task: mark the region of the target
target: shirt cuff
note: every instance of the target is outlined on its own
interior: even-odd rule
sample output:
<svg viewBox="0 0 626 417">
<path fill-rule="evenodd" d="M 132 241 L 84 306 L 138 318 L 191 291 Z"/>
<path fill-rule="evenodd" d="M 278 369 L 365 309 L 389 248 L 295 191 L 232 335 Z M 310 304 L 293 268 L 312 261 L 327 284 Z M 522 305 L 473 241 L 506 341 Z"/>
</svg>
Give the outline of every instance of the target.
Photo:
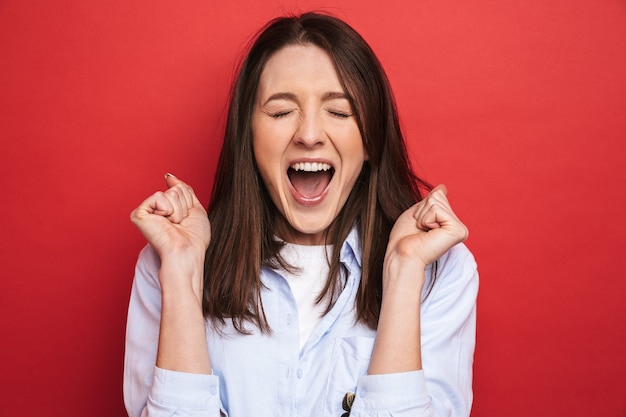
<svg viewBox="0 0 626 417">
<path fill-rule="evenodd" d="M 430 399 L 426 386 L 426 382 L 423 369 L 418 371 L 373 375 L 368 375 L 360 377 L 357 389 L 356 396 L 364 409 L 370 410 L 403 409 L 424 408 L 428 406 Z"/>
<path fill-rule="evenodd" d="M 218 413 L 220 409 L 219 384 L 219 377 L 215 375 L 199 374 L 189 373 L 167 370 L 155 367 L 154 378 L 150 398 L 155 403 L 175 409 L 202 410 L 216 410 Z"/>
</svg>

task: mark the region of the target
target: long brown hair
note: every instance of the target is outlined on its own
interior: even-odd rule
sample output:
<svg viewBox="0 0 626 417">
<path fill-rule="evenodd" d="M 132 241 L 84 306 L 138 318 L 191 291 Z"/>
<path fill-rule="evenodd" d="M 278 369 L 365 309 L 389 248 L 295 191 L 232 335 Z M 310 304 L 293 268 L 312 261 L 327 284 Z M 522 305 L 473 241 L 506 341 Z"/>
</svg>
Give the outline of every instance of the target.
<svg viewBox="0 0 626 417">
<path fill-rule="evenodd" d="M 273 204 L 259 174 L 253 154 L 251 121 L 261 72 L 269 58 L 284 46 L 296 44 L 312 44 L 326 51 L 334 63 L 341 83 L 351 104 L 369 157 L 345 205 L 327 233 L 326 241 L 334 246 L 327 283 L 318 300 L 330 299 L 329 310 L 342 287 L 340 255 L 341 245 L 353 227 L 357 226 L 362 248 L 362 275 L 356 303 L 357 319 L 374 329 L 377 325 L 382 297 L 382 269 L 389 234 L 395 221 L 402 212 L 422 198 L 421 189 L 431 189 L 430 185 L 415 176 L 411 168 L 399 123 L 395 103 L 388 80 L 378 59 L 363 38 L 346 23 L 334 17 L 316 13 L 307 13 L 300 16 L 278 18 L 268 23 L 258 34 L 241 66 L 232 91 L 223 145 L 219 159 L 209 211 L 213 236 L 205 259 L 203 310 L 215 326 L 230 318 L 238 332 L 247 333 L 246 322 L 250 322 L 262 331 L 270 331 L 262 306 L 260 272 L 263 266 L 285 266 L 278 253 L 282 244 L 275 240 L 275 218 L 280 215 Z"/>
</svg>

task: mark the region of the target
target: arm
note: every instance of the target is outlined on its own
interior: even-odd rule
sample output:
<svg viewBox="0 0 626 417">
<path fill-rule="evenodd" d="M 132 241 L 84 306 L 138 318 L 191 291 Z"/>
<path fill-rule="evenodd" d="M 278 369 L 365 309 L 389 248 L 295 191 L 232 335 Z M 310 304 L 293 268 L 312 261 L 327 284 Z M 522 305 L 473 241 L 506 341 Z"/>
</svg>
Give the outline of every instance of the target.
<svg viewBox="0 0 626 417">
<path fill-rule="evenodd" d="M 159 274 L 162 296 L 162 305 L 157 360 L 156 365 L 164 369 L 193 373 L 210 373 L 211 369 L 206 342 L 202 302 L 204 255 L 210 239 L 210 227 L 206 213 L 190 187 L 170 174 L 165 177 L 169 189 L 165 193 L 157 192 L 142 203 L 131 215 L 131 219 L 158 253 L 161 263 Z"/>
<path fill-rule="evenodd" d="M 139 261 L 129 309 L 125 380 L 125 394 L 130 413 L 148 404 L 142 415 L 168 414 L 168 406 L 176 409 L 187 405 L 196 410 L 207 401 L 190 401 L 189 394 L 200 396 L 211 393 L 215 396 L 216 388 L 206 389 L 215 384 L 214 377 L 210 376 L 211 368 L 206 339 L 205 323 L 202 308 L 203 270 L 204 254 L 210 238 L 210 228 L 207 216 L 191 188 L 169 174 L 166 178 L 169 189 L 163 193 L 156 193 L 147 199 L 131 214 L 131 218 L 154 249 L 153 258 L 158 258 L 151 268 Z M 150 364 L 140 355 L 141 351 L 147 351 Z M 186 390 L 172 388 L 183 384 Z"/>
<path fill-rule="evenodd" d="M 420 330 L 420 300 L 425 278 L 425 267 L 437 260 L 454 245 L 465 240 L 468 235 L 467 229 L 459 220 L 451 209 L 446 197 L 447 191 L 444 186 L 438 186 L 425 199 L 408 210 L 399 217 L 391 232 L 383 270 L 383 296 L 377 336 L 369 371 L 370 374 L 376 374 L 422 370 Z"/>
<path fill-rule="evenodd" d="M 467 238 L 467 230 L 451 209 L 447 200 L 445 186 L 436 187 L 422 202 L 412 207 L 400 216 L 391 233 L 383 269 L 383 296 L 376 340 L 368 373 L 363 382 L 370 387 L 369 397 L 378 400 L 363 402 L 381 411 L 381 415 L 391 415 L 385 409 L 401 410 L 412 416 L 436 416 L 426 385 L 428 374 L 424 375 L 423 363 L 432 363 L 429 358 L 422 359 L 424 326 L 422 313 L 421 298 L 426 276 L 425 267 L 440 258 L 455 245 Z M 459 310 L 458 320 L 465 321 L 469 317 Z M 446 348 L 452 351 L 457 347 L 453 341 Z M 431 367 L 432 377 L 437 377 L 436 370 Z M 442 398 L 444 404 L 448 399 Z"/>
</svg>

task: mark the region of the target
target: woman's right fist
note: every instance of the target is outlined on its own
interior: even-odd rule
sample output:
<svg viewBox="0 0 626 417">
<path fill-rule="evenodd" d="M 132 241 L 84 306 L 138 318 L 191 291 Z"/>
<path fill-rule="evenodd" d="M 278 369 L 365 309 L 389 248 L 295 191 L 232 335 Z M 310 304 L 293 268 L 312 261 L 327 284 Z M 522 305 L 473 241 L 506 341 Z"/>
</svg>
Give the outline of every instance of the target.
<svg viewBox="0 0 626 417">
<path fill-rule="evenodd" d="M 171 255 L 188 255 L 203 256 L 209 244 L 211 236 L 210 225 L 206 211 L 197 198 L 191 187 L 171 174 L 166 174 L 165 178 L 168 189 L 163 192 L 157 192 L 146 199 L 131 213 L 131 220 L 157 252 L 162 260 Z"/>
</svg>

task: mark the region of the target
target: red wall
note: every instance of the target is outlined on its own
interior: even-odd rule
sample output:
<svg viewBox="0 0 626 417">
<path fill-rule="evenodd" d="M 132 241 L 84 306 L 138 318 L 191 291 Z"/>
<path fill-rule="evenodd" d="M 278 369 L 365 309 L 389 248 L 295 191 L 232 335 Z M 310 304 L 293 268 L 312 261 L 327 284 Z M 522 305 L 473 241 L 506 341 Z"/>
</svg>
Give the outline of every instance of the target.
<svg viewBox="0 0 626 417">
<path fill-rule="evenodd" d="M 626 416 L 626 323 L 623 298 L 626 292 L 625 211 L 626 159 L 626 2 L 619 0 L 522 2 L 515 0 L 489 1 L 306 1 L 174 2 L 166 0 L 93 2 L 68 1 L 40 2 L 0 1 L 0 167 L 3 173 L 0 201 L 1 328 L 0 411 L 1 416 L 124 416 L 121 391 L 125 315 L 136 256 L 144 241 L 127 219 L 131 210 L 145 196 L 162 186 L 162 175 L 169 170 L 194 185 L 203 202 L 208 201 L 224 117 L 227 88 L 244 42 L 270 17 L 293 10 L 326 9 L 349 21 L 368 39 L 389 71 L 417 169 L 433 183 L 447 183 L 454 206 L 472 230 L 468 244 L 478 258 L 482 281 L 479 304 L 474 417 Z"/>
</svg>

